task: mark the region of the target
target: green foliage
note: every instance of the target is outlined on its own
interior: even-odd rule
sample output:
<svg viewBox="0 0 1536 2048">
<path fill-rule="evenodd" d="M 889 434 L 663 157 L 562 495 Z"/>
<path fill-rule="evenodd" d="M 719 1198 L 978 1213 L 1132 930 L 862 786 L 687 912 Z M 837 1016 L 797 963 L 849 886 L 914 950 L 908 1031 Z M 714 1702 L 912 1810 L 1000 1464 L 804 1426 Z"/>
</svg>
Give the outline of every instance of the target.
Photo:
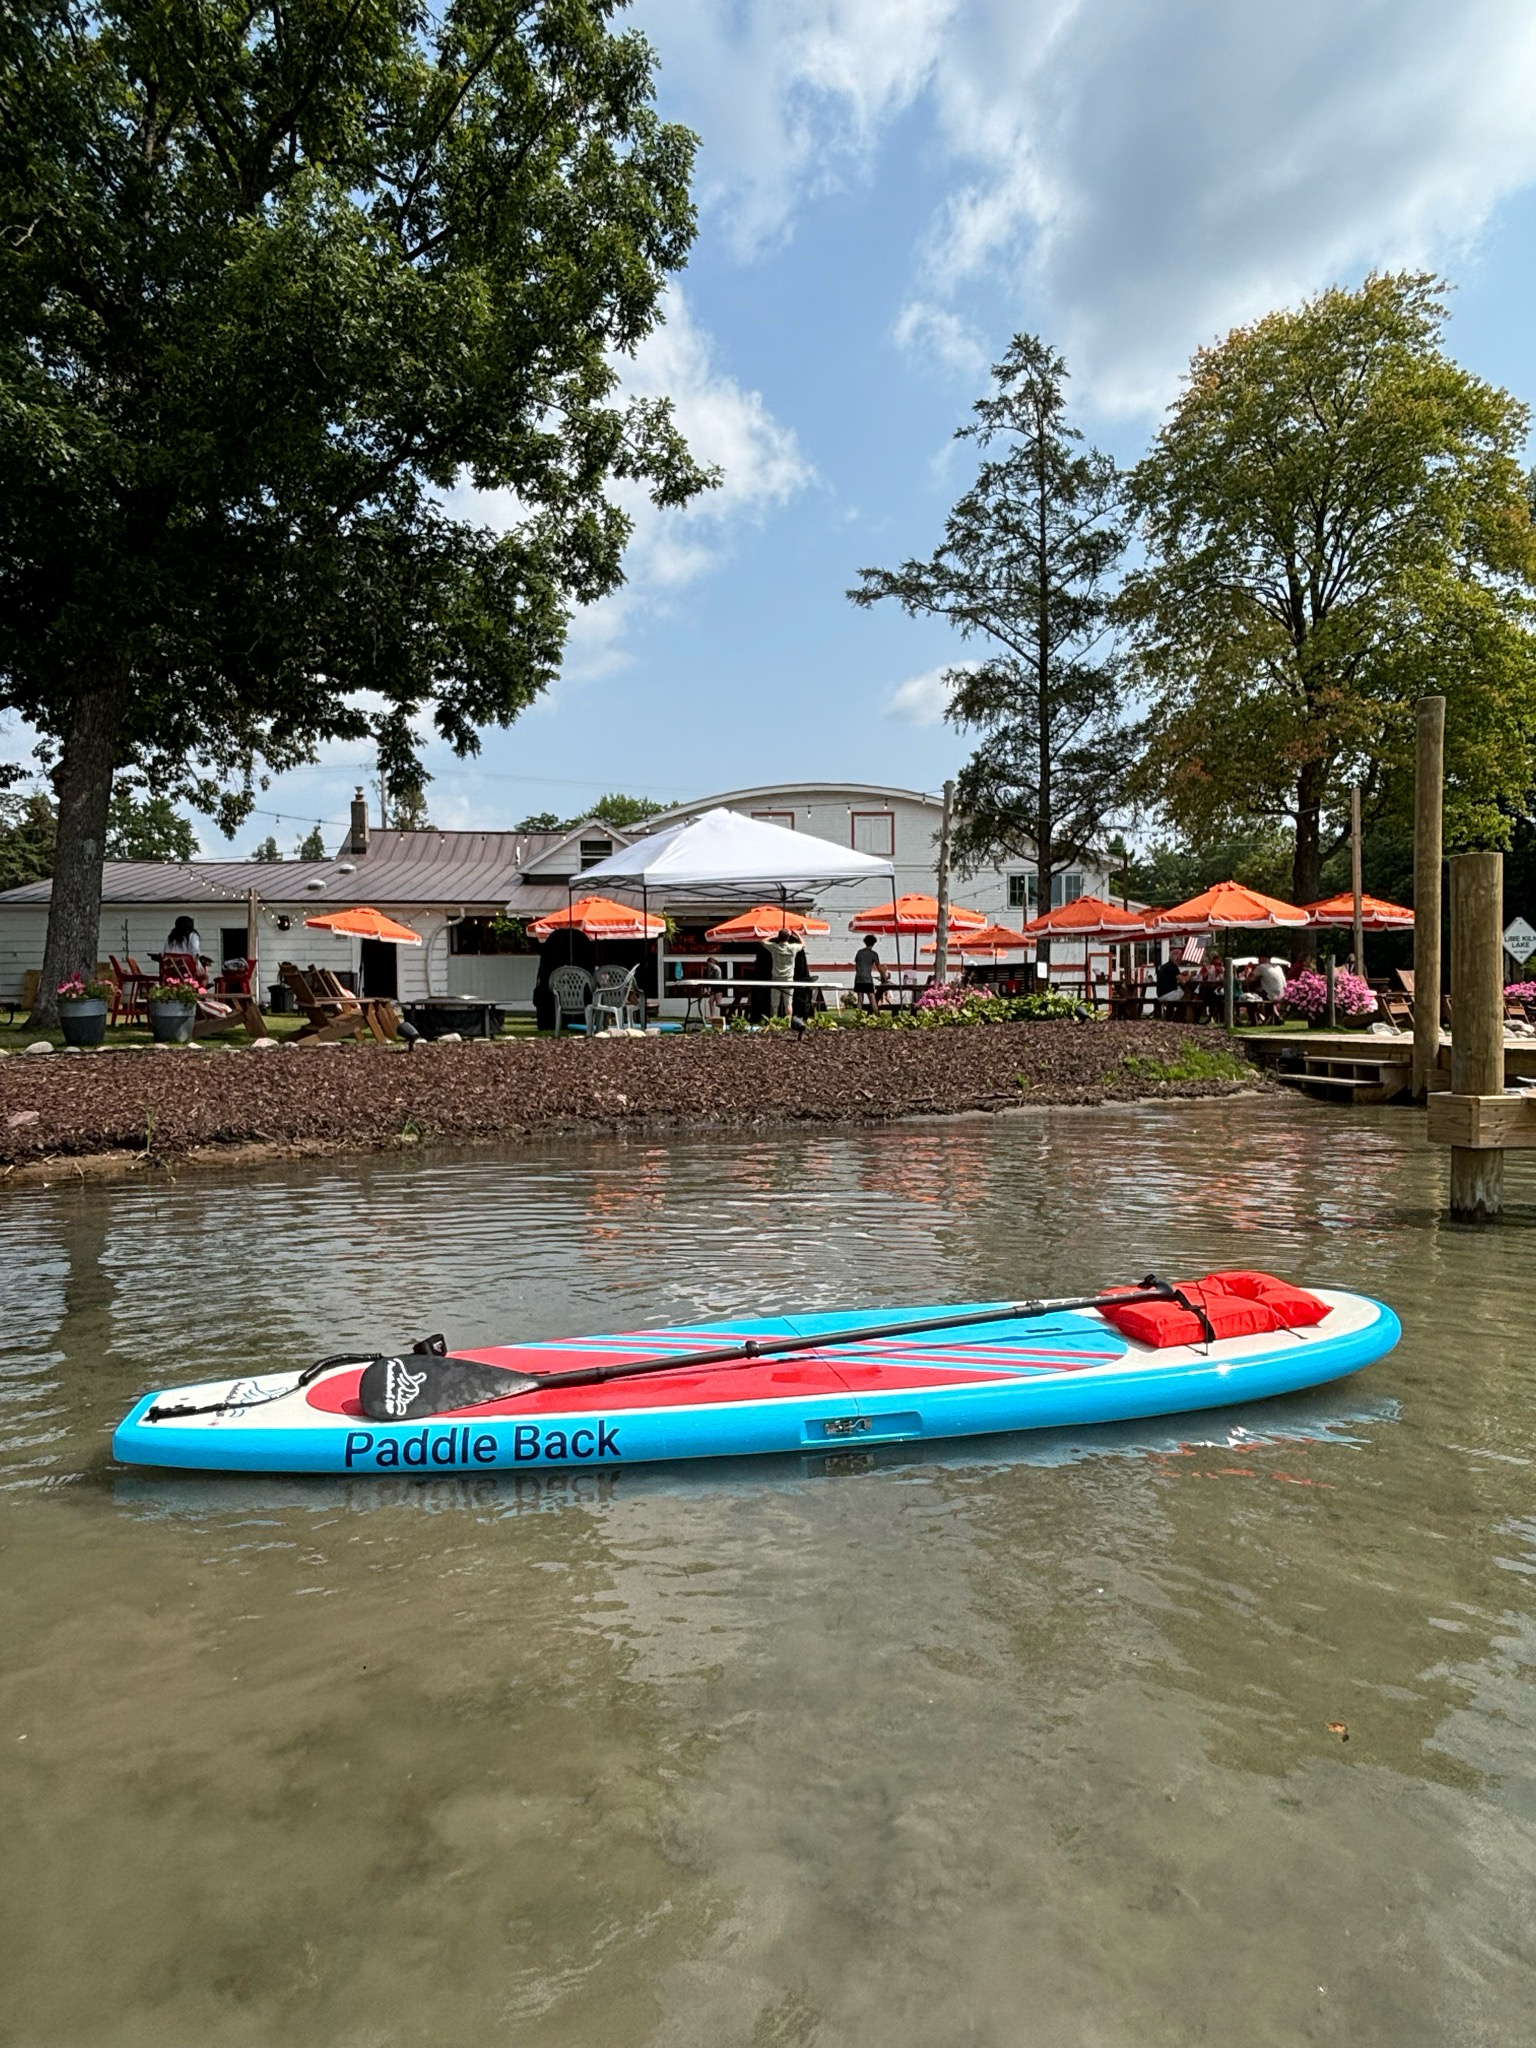
<svg viewBox="0 0 1536 2048">
<path fill-rule="evenodd" d="M 56 825 L 54 806 L 43 791 L 34 790 L 19 794 L 0 792 L 0 890 L 11 889 L 49 878 L 52 872 Z"/>
<path fill-rule="evenodd" d="M 849 1008 L 813 1014 L 806 1027 L 813 1030 L 931 1030 L 983 1024 L 1049 1020 L 1078 1020 L 1083 1014 L 1081 1002 L 1061 991 L 1046 988 L 1021 997 L 990 997 L 979 990 L 968 991 L 962 1003 L 941 1008 L 863 1011 Z M 792 1028 L 787 1019 L 775 1018 L 759 1029 L 784 1030 Z"/>
<path fill-rule="evenodd" d="M 197 852 L 197 837 L 191 822 L 176 812 L 168 798 L 157 795 L 136 797 L 132 788 L 120 780 L 114 785 L 108 813 L 105 858 L 118 861 L 190 861 Z"/>
<path fill-rule="evenodd" d="M 597 803 L 573 816 L 563 819 L 547 811 L 525 817 L 515 828 L 519 832 L 569 832 L 592 817 L 620 830 L 639 824 L 672 808 L 670 804 L 646 797 L 615 792 L 604 796 Z"/>
<path fill-rule="evenodd" d="M 1292 884 L 1294 834 L 1276 827 L 1259 826 L 1246 831 L 1207 840 L 1160 839 L 1132 858 L 1126 870 L 1128 891 L 1136 900 L 1165 908 L 1187 900 L 1215 882 L 1233 880 L 1286 900 Z"/>
<path fill-rule="evenodd" d="M 1136 1079 L 1156 1083 L 1171 1083 L 1197 1081 L 1253 1081 L 1254 1069 L 1246 1059 L 1227 1050 L 1206 1048 L 1186 1039 L 1174 1058 L 1160 1059 L 1147 1056 L 1125 1055 L 1121 1062 L 1122 1068 Z"/>
<path fill-rule="evenodd" d="M 993 372 L 994 387 L 956 437 L 1005 449 L 985 460 L 973 485 L 949 512 L 941 548 L 928 560 L 909 559 L 897 570 L 864 569 L 849 598 L 861 607 L 894 598 L 909 616 L 940 616 L 986 649 L 980 662 L 947 671 L 950 721 L 980 740 L 959 778 L 956 854 L 962 867 L 1018 857 L 1038 863 L 1038 902 L 1050 903 L 1049 878 L 1088 857 L 1121 797 L 1133 740 L 1122 719 L 1122 663 L 1108 631 L 1109 584 L 1126 544 L 1116 468 L 1108 455 L 1076 448 L 1081 436 L 1065 422 L 1065 362 L 1035 337 L 1019 334 Z"/>
<path fill-rule="evenodd" d="M 1448 836 L 1451 845 L 1505 842 L 1509 817 L 1536 781 L 1536 650 L 1531 631 L 1536 549 L 1520 456 L 1529 421 L 1521 403 L 1456 366 L 1443 352 L 1444 288 L 1428 275 L 1371 276 L 1358 291 L 1328 290 L 1295 311 L 1278 312 L 1196 354 L 1183 392 L 1131 484 L 1148 560 L 1126 583 L 1120 616 L 1135 629 L 1139 678 L 1152 700 L 1151 740 L 1139 786 L 1195 844 L 1287 826 L 1295 836 L 1289 897 L 1312 901 L 1347 829 L 1349 784 L 1360 783 L 1368 818 L 1405 814 L 1410 799 L 1414 698 L 1430 690 L 1447 696 Z"/>
<path fill-rule="evenodd" d="M 323 738 L 372 739 L 392 783 L 413 778 L 421 729 L 467 754 L 486 724 L 508 724 L 557 674 L 570 612 L 617 587 L 631 522 L 609 486 L 634 483 L 661 505 L 679 505 L 714 480 L 693 462 L 663 399 L 618 400 L 619 364 L 659 322 L 666 278 L 682 266 L 695 228 L 688 187 L 695 141 L 652 107 L 653 54 L 637 31 L 613 32 L 610 0 L 368 0 L 368 5 L 55 0 L 0 14 L 0 447 L 0 702 L 32 722 L 61 760 L 61 834 L 53 917 L 67 898 L 71 948 L 94 930 L 93 870 L 111 770 L 133 764 L 171 798 L 190 797 L 231 831 L 250 810 L 255 764 L 294 766 Z M 501 491 L 518 516 L 504 531 L 463 515 L 459 485 Z"/>
<path fill-rule="evenodd" d="M 266 839 L 258 844 L 250 856 L 252 860 L 264 863 L 278 863 L 283 858 L 274 835 L 269 835 Z"/>
<path fill-rule="evenodd" d="M 305 861 L 320 861 L 327 857 L 325 844 L 321 827 L 317 824 L 297 843 L 295 858 Z"/>
<path fill-rule="evenodd" d="M 191 860 L 198 848 L 194 828 L 163 796 L 136 797 L 132 786 L 120 781 L 114 785 L 108 810 L 104 857 L 124 861 Z M 53 871 L 57 829 L 57 808 L 44 790 L 37 789 L 18 795 L 0 795 L 0 889 L 49 878 Z"/>
</svg>

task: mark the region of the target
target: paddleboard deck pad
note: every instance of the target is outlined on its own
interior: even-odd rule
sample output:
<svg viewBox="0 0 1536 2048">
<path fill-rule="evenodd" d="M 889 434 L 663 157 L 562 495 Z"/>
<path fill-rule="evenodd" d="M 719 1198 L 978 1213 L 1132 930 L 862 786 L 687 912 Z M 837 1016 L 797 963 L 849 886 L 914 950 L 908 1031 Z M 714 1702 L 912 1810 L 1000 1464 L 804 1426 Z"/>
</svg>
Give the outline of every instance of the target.
<svg viewBox="0 0 1536 2048">
<path fill-rule="evenodd" d="M 123 1464 L 265 1473 L 420 1474 L 627 1465 L 684 1459 L 826 1451 L 1165 1416 L 1297 1392 L 1346 1377 L 1393 1349 L 1401 1330 L 1392 1309 L 1357 1293 L 1271 1287 L 1308 1304 L 1313 1321 L 1228 1335 L 1222 1330 L 1275 1317 L 1218 1313 L 1221 1275 L 1189 1288 L 1213 1310 L 1206 1327 L 1182 1309 L 1073 1309 L 1019 1320 L 1016 1305 L 1000 1303 L 809 1314 L 471 1349 L 455 1356 L 534 1377 L 654 1361 L 662 1371 L 579 1386 L 539 1387 L 407 1422 L 382 1421 L 365 1411 L 360 1395 L 364 1364 L 344 1363 L 315 1377 L 288 1372 L 160 1390 L 139 1400 L 114 1433 L 113 1454 Z M 788 1352 L 747 1362 L 665 1369 L 666 1359 L 750 1342 L 793 1344 Z M 864 1326 L 964 1318 L 964 1327 L 829 1343 Z"/>
</svg>

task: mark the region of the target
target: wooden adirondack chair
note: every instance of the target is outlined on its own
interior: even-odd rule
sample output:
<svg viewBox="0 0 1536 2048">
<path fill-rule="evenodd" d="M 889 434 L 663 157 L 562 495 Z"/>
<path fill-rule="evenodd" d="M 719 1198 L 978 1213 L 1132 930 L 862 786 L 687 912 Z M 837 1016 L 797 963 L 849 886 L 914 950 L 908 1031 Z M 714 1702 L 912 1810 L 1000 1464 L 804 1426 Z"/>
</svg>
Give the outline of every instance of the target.
<svg viewBox="0 0 1536 2048">
<path fill-rule="evenodd" d="M 21 992 L 13 999 L 6 999 L 9 1010 L 9 1021 L 13 1026 L 19 1013 L 24 1017 L 31 1014 L 36 1002 L 40 978 L 40 969 L 28 969 L 24 971 Z"/>
<path fill-rule="evenodd" d="M 306 1023 L 296 1035 L 296 1042 L 319 1043 L 337 1041 L 369 1034 L 382 1043 L 399 1036 L 398 1022 L 392 1005 L 381 999 L 359 999 L 323 970 L 311 969 L 308 977 L 292 962 L 282 962 L 279 968 L 281 980 L 290 990 Z"/>
</svg>

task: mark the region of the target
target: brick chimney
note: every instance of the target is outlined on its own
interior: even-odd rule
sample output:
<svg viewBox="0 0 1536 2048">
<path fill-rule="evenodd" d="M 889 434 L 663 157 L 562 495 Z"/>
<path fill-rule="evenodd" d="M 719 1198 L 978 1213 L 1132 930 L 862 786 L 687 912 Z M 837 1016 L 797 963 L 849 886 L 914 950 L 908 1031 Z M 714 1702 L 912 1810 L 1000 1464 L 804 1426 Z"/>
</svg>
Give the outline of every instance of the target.
<svg viewBox="0 0 1536 2048">
<path fill-rule="evenodd" d="M 347 851 L 355 855 L 367 854 L 369 841 L 369 829 L 367 801 L 362 787 L 358 787 L 351 804 L 351 825 Z"/>
</svg>

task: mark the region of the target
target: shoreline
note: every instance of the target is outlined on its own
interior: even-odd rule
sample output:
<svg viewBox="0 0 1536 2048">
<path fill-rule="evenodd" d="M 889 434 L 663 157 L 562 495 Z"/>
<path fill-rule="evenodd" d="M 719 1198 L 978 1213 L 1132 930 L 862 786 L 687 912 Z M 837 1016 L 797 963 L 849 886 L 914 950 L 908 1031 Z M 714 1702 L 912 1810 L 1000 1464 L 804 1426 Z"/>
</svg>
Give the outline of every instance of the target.
<svg viewBox="0 0 1536 2048">
<path fill-rule="evenodd" d="M 859 1124 L 1267 1092 L 1271 1084 L 1220 1028 L 1094 1020 L 952 1027 L 896 1032 L 681 1036 L 424 1044 L 411 1052 L 348 1045 L 261 1051 L 246 1048 L 155 1057 L 123 1052 L 0 1060 L 0 1188 L 161 1169 L 254 1166 L 277 1161 L 603 1133 L 641 1136 Z"/>
</svg>

